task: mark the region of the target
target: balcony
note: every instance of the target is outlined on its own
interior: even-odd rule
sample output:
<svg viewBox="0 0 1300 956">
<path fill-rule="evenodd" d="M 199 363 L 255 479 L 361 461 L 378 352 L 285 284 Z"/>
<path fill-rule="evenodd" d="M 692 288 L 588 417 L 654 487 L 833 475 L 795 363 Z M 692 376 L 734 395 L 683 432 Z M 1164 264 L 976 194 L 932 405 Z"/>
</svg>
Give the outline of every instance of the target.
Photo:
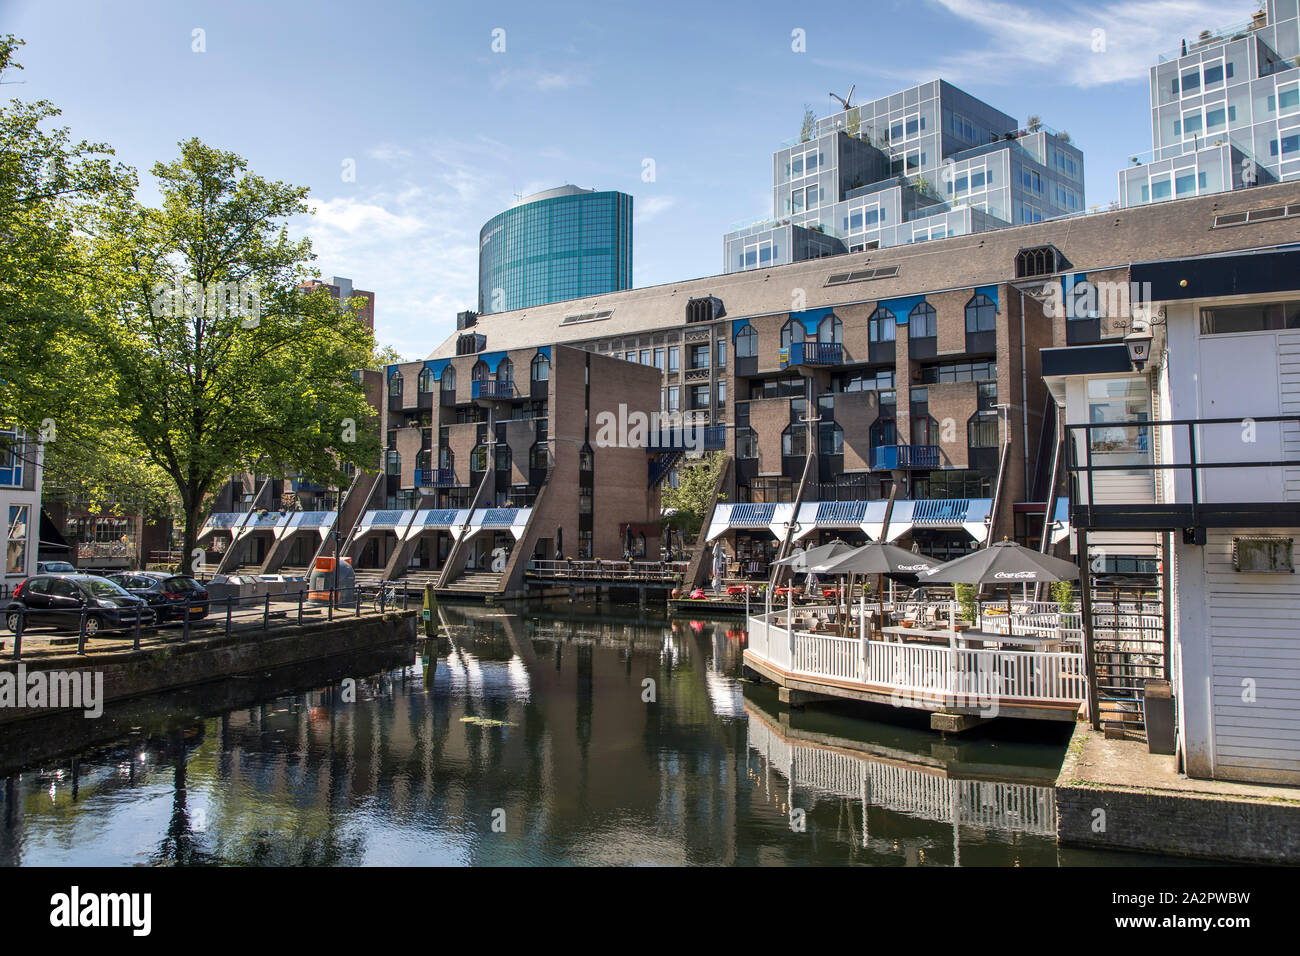
<svg viewBox="0 0 1300 956">
<path fill-rule="evenodd" d="M 877 447 L 873 451 L 872 470 L 927 470 L 936 469 L 941 466 L 940 450 L 939 446 L 929 445 L 886 445 Z"/>
<path fill-rule="evenodd" d="M 415 469 L 415 483 L 417 487 L 457 487 L 458 485 L 453 469 L 441 468 L 437 469 Z"/>
<path fill-rule="evenodd" d="M 787 347 L 780 350 L 779 356 L 781 369 L 793 366 L 814 366 L 821 367 L 843 365 L 843 349 L 842 344 L 805 341 L 793 343 Z"/>
<path fill-rule="evenodd" d="M 514 381 L 479 380 L 472 383 L 472 399 L 509 400 L 514 398 Z"/>
</svg>

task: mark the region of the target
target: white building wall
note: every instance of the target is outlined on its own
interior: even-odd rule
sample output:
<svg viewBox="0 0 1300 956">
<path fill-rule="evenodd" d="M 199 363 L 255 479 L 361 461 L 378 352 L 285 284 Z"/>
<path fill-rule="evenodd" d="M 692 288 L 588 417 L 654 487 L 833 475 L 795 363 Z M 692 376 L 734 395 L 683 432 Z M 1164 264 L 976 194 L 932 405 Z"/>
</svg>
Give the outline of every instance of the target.
<svg viewBox="0 0 1300 956">
<path fill-rule="evenodd" d="M 1240 572 L 1233 569 L 1233 537 L 1280 534 L 1300 539 L 1300 529 L 1209 528 L 1204 547 L 1185 543 L 1175 534 L 1171 611 L 1181 742 L 1189 776 L 1300 785 L 1300 579 L 1293 573 Z M 1253 416 L 1300 413 L 1300 333 L 1292 331 L 1201 336 L 1198 306 L 1179 303 L 1167 307 L 1168 365 L 1160 376 L 1160 408 L 1171 418 L 1231 418 L 1232 424 L 1202 428 L 1197 439 L 1199 461 L 1258 461 L 1300 457 L 1300 428 L 1247 421 Z M 1210 471 L 1201 480 L 1202 502 L 1295 501 L 1300 495 L 1298 469 L 1263 468 Z M 1161 439 L 1162 459 L 1188 461 L 1185 431 L 1176 428 Z M 1190 477 L 1185 473 L 1164 479 L 1181 501 L 1190 501 Z"/>
</svg>

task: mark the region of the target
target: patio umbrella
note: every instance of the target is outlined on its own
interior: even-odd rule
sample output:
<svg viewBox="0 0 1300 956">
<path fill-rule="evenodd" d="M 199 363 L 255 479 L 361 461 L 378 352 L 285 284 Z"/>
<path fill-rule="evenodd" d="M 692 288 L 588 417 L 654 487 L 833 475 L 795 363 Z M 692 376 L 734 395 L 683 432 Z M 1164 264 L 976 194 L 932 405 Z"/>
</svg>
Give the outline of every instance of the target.
<svg viewBox="0 0 1300 956">
<path fill-rule="evenodd" d="M 920 575 L 920 580 L 949 583 L 1008 585 L 1007 609 L 1010 617 L 1012 587 L 1017 584 L 1054 582 L 1079 579 L 1079 568 L 1071 562 L 1038 552 L 1005 540 L 950 561 Z"/>
<path fill-rule="evenodd" d="M 788 566 L 793 574 L 813 570 L 815 566 L 822 565 L 831 559 L 855 550 L 852 546 L 838 539 L 828 544 L 797 552 L 781 560 L 774 562 L 775 566 Z M 822 572 L 822 567 L 815 567 L 815 571 Z"/>
<path fill-rule="evenodd" d="M 876 541 L 854 549 L 817 566 L 816 570 L 824 574 L 877 575 L 878 609 L 883 619 L 883 595 L 880 581 L 883 576 L 914 575 L 937 567 L 941 564 L 935 559 L 885 543 Z"/>
<path fill-rule="evenodd" d="M 819 573 L 836 574 L 916 575 L 939 567 L 941 563 L 936 559 L 881 542 L 872 542 L 809 567 Z"/>
</svg>

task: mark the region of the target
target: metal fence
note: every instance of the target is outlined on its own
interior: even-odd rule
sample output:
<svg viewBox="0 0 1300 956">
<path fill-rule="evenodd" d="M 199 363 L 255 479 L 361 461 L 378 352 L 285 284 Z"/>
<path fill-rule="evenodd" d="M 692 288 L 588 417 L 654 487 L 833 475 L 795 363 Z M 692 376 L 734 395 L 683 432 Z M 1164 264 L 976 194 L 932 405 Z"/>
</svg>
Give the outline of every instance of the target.
<svg viewBox="0 0 1300 956">
<path fill-rule="evenodd" d="M 107 637 L 116 641 L 130 636 L 133 650 L 139 650 L 146 638 L 161 638 L 179 632 L 179 639 L 240 631 L 269 630 L 273 622 L 278 626 L 301 626 L 324 619 L 409 609 L 414 603 L 409 588 L 399 583 L 385 582 L 375 586 L 358 585 L 311 593 L 305 588 L 292 593 L 233 596 L 168 603 L 168 620 L 158 621 L 154 609 L 144 604 L 132 619 L 91 626 L 98 613 L 89 607 L 81 607 L 75 624 L 65 621 L 52 623 L 50 610 L 13 607 L 3 610 L 3 621 L 12 643 L 4 652 L 12 660 L 23 660 L 24 635 L 47 637 L 63 639 L 76 635 L 76 653 L 85 654 L 89 642 Z M 171 617 L 179 610 L 179 618 Z"/>
</svg>

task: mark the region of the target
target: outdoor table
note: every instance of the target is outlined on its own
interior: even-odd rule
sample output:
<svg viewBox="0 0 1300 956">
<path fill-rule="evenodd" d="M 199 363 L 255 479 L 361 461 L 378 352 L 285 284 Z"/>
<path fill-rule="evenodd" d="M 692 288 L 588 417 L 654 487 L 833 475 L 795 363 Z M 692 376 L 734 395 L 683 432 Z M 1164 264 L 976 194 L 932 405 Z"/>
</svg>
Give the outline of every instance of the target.
<svg viewBox="0 0 1300 956">
<path fill-rule="evenodd" d="M 726 592 L 729 595 L 740 595 L 745 593 L 747 589 L 746 586 L 740 585 L 732 585 L 727 587 Z"/>
</svg>

